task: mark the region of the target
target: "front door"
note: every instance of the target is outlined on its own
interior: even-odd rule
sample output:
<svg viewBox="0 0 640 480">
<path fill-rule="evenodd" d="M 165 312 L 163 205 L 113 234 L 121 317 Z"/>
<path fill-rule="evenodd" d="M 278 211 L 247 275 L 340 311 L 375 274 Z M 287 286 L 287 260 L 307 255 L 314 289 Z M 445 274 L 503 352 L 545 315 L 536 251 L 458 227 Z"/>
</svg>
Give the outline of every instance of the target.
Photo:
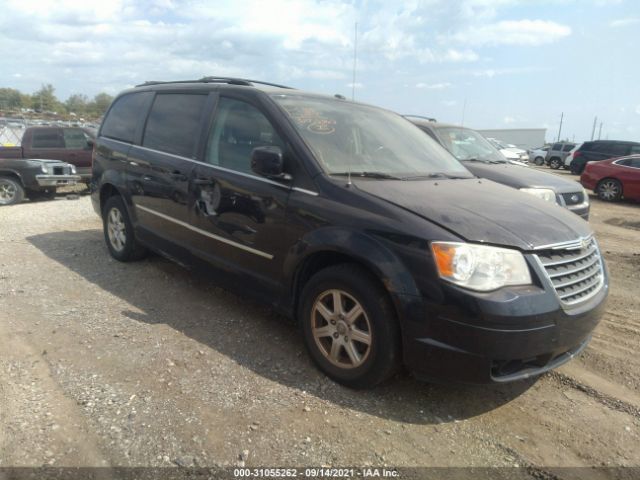
<svg viewBox="0 0 640 480">
<path fill-rule="evenodd" d="M 286 208 L 290 187 L 287 181 L 272 180 L 253 174 L 250 165 L 251 153 L 254 148 L 262 146 L 279 146 L 286 153 L 285 145 L 272 123 L 260 108 L 243 100 L 221 96 L 217 104 L 214 121 L 209 133 L 202 163 L 196 166 L 191 185 L 191 194 L 194 207 L 192 211 L 191 221 L 195 230 L 201 234 L 192 237 L 192 248 L 200 257 L 232 274 L 230 281 L 239 281 L 246 288 L 256 289 L 252 292 L 268 301 L 275 302 L 280 291 L 282 266 L 285 254 L 292 240 L 285 219 Z"/>
</svg>

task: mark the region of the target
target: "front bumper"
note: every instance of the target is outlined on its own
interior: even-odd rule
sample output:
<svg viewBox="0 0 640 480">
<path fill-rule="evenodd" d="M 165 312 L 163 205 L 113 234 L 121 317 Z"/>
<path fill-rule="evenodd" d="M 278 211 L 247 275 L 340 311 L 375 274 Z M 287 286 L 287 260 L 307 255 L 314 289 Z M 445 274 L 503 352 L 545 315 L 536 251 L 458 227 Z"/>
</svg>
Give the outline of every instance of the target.
<svg viewBox="0 0 640 480">
<path fill-rule="evenodd" d="M 36 175 L 36 181 L 40 187 L 52 187 L 70 185 L 74 185 L 82 178 L 78 175 L 49 175 L 43 174 L 41 175 Z"/>
<path fill-rule="evenodd" d="M 475 293 L 450 285 L 443 286 L 443 299 L 436 303 L 427 299 L 415 297 L 402 299 L 408 307 L 402 323 L 404 361 L 417 377 L 425 380 L 470 383 L 499 383 L 519 380 L 539 375 L 568 361 L 585 348 L 604 310 L 608 293 L 608 277 L 605 269 L 605 281 L 600 291 L 583 303 L 571 308 L 562 306 L 555 292 L 536 285 L 503 289 L 488 293 Z"/>
</svg>

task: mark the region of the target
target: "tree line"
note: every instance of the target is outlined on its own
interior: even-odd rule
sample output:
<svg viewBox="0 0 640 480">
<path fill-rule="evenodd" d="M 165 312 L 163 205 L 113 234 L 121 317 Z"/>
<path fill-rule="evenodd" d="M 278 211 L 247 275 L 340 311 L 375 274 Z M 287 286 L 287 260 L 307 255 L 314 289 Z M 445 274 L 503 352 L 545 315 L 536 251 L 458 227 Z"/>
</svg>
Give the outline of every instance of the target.
<svg viewBox="0 0 640 480">
<path fill-rule="evenodd" d="M 54 113 L 59 116 L 64 117 L 76 116 L 85 118 L 98 119 L 104 114 L 114 97 L 105 93 L 100 93 L 91 98 L 83 94 L 71 94 L 64 102 L 59 100 L 55 94 L 55 88 L 50 84 L 46 84 L 32 94 L 26 94 L 16 89 L 10 88 L 0 88 L 0 112 L 7 114 L 23 113 L 26 109 L 41 113 Z"/>
</svg>

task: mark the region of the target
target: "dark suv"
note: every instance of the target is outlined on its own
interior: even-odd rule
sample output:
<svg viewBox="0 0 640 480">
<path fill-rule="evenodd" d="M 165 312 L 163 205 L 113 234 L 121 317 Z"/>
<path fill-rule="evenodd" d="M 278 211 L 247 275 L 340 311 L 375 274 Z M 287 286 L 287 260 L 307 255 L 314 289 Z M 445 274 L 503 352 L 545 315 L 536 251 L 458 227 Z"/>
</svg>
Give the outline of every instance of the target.
<svg viewBox="0 0 640 480">
<path fill-rule="evenodd" d="M 403 117 L 379 108 L 253 81 L 208 77 L 199 81 L 144 84 L 119 94 L 107 112 L 95 144 L 91 197 L 97 213 L 103 218 L 105 241 L 112 256 L 119 261 L 138 260 L 149 248 L 185 265 L 211 273 L 225 287 L 266 302 L 298 321 L 309 354 L 322 371 L 337 381 L 353 387 L 368 387 L 384 380 L 404 364 L 420 377 L 475 382 L 504 382 L 533 376 L 566 362 L 586 346 L 602 312 L 608 291 L 608 275 L 589 225 L 570 212 L 513 189 L 474 176 L 446 150 Z"/>
<path fill-rule="evenodd" d="M 637 154 L 640 154 L 640 143 L 628 141 L 602 140 L 584 142 L 574 153 L 572 162 L 569 167 L 573 174 L 581 174 L 584 170 L 586 163 L 590 161 L 598 161 L 610 158 L 619 157 Z"/>
</svg>

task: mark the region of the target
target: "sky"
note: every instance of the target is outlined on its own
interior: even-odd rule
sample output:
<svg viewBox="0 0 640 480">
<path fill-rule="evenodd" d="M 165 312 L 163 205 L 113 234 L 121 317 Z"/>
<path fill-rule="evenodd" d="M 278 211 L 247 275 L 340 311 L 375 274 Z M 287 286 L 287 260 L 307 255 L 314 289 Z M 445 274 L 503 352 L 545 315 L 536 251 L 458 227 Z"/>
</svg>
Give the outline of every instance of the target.
<svg viewBox="0 0 640 480">
<path fill-rule="evenodd" d="M 111 94 L 148 80 L 193 79 L 208 75 L 256 79 L 327 94 L 337 93 L 402 113 L 423 115 L 476 128 L 547 128 L 547 141 L 556 139 L 561 113 L 565 113 L 561 136 L 578 141 L 590 139 L 595 115 L 597 119 L 596 137 L 602 121 L 602 138 L 640 140 L 640 0 L 418 0 L 412 1 L 262 0 L 250 1 L 164 0 L 0 0 L 0 87 L 12 87 L 31 94 L 45 84 L 52 84 L 61 100 L 77 92 L 91 96 L 103 91 Z M 354 49 L 357 53 L 356 79 L 353 83 Z"/>
</svg>

